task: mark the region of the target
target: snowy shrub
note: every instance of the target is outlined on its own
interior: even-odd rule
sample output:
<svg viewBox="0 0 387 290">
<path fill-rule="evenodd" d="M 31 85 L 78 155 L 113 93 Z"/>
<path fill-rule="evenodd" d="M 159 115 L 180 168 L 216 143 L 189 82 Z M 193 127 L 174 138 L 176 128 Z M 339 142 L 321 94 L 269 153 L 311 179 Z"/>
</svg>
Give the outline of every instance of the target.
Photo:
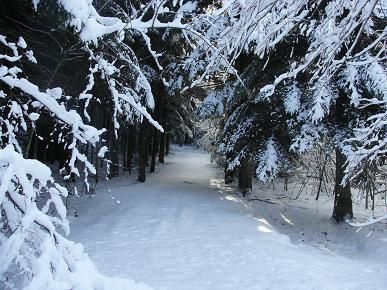
<svg viewBox="0 0 387 290">
<path fill-rule="evenodd" d="M 0 206 L 1 210 L 0 229 L 0 254 L 2 262 L 0 266 L 0 285 L 3 285 L 2 289 L 34 289 L 38 290 L 69 289 L 91 290 L 96 289 L 150 289 L 143 285 L 137 285 L 129 280 L 108 278 L 100 274 L 93 263 L 83 249 L 82 245 L 70 241 L 63 236 L 69 234 L 69 223 L 66 217 L 66 210 L 61 197 L 66 197 L 67 191 L 53 180 L 50 169 L 39 161 L 24 159 L 22 155 L 14 150 L 11 144 L 0 150 Z"/>
</svg>

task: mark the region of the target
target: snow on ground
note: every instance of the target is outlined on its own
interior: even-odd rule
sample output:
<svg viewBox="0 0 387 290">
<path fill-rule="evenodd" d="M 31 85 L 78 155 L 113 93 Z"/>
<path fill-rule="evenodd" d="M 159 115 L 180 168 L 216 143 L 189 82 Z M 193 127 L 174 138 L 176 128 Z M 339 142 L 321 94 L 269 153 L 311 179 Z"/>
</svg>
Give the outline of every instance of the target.
<svg viewBox="0 0 387 290">
<path fill-rule="evenodd" d="M 364 227 L 355 227 L 346 223 L 338 224 L 331 219 L 333 207 L 333 201 L 331 196 L 321 195 L 318 201 L 315 200 L 315 196 L 311 192 L 302 194 L 298 199 L 294 199 L 294 193 L 292 196 L 292 184 L 289 184 L 289 192 L 283 191 L 283 183 L 277 182 L 273 189 L 271 184 L 267 185 L 255 183 L 253 193 L 244 199 L 238 193 L 237 197 L 233 196 L 232 198 L 244 204 L 252 214 L 266 219 L 281 233 L 286 234 L 290 238 L 292 242 L 300 246 L 307 245 L 312 245 L 325 251 L 330 252 L 339 252 L 339 254 L 353 259 L 366 260 L 383 263 L 387 266 L 387 220 Z M 365 221 L 372 215 L 372 210 L 364 211 L 364 205 L 355 201 L 353 206 L 354 208 L 355 223 Z M 381 216 L 385 215 L 385 209 L 379 207 L 377 216 Z"/>
<path fill-rule="evenodd" d="M 126 179 L 114 180 L 98 190 L 94 198 L 83 198 L 70 201 L 78 210 L 79 216 L 71 218 L 72 230 L 70 238 L 85 245 L 86 250 L 103 274 L 119 277 L 126 277 L 143 282 L 155 289 L 170 289 L 183 290 L 188 289 L 336 289 L 387 289 L 387 263 L 385 259 L 372 259 L 372 255 L 365 258 L 357 254 L 358 249 L 352 249 L 355 258 L 321 244 L 319 249 L 317 239 L 302 243 L 297 238 L 301 225 L 296 227 L 295 233 L 274 218 L 274 214 L 282 211 L 284 206 L 241 199 L 232 187 L 226 187 L 214 165 L 209 164 L 208 155 L 188 147 L 173 147 L 174 154 L 163 167 L 144 184 L 132 183 Z M 283 213 L 285 224 L 292 223 L 287 215 Z M 311 216 L 305 214 L 304 223 L 306 227 Z M 321 222 L 322 230 L 317 230 L 316 235 L 325 230 Z M 387 253 L 387 242 L 383 248 Z M 303 213 L 300 208 L 299 215 Z M 329 229 L 334 227 L 331 223 Z"/>
</svg>

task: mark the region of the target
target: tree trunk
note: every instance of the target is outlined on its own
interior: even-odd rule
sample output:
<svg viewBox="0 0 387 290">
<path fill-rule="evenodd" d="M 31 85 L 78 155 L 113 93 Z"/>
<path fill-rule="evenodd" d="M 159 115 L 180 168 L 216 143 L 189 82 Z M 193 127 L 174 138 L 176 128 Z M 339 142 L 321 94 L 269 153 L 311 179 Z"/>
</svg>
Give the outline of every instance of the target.
<svg viewBox="0 0 387 290">
<path fill-rule="evenodd" d="M 122 130 L 121 137 L 122 141 L 121 142 L 121 148 L 122 160 L 123 172 L 127 171 L 128 170 L 127 166 L 127 162 L 128 148 L 129 137 L 128 136 L 128 130 L 130 129 Z"/>
<path fill-rule="evenodd" d="M 249 191 L 253 190 L 252 189 L 252 172 L 250 163 L 246 160 L 242 160 L 239 167 L 239 169 L 238 188 L 242 191 L 244 197 Z"/>
<path fill-rule="evenodd" d="M 158 134 L 160 135 L 159 144 L 159 161 L 160 163 L 164 163 L 165 151 L 166 146 L 167 118 L 167 102 L 166 97 L 167 99 L 166 93 L 163 88 L 160 90 L 159 99 L 159 109 L 158 113 L 160 117 L 160 123 L 164 130 L 164 133 Z"/>
<path fill-rule="evenodd" d="M 170 149 L 170 133 L 166 133 L 165 142 L 165 154 L 166 156 L 169 155 Z"/>
<path fill-rule="evenodd" d="M 345 186 L 341 186 L 341 183 L 345 175 L 345 167 L 346 157 L 340 150 L 337 145 L 335 149 L 336 157 L 336 175 L 334 192 L 335 196 L 334 201 L 333 218 L 338 222 L 344 221 L 345 219 L 353 217 L 352 202 L 350 185 L 348 182 Z M 350 119 L 349 116 L 350 110 L 347 108 L 350 108 L 349 99 L 344 91 L 339 91 L 338 98 L 336 99 L 335 110 L 335 125 L 339 131 L 345 132 L 345 128 L 348 128 Z"/>
<path fill-rule="evenodd" d="M 25 152 L 25 158 L 32 158 L 32 150 L 31 150 L 33 143 L 33 141 L 35 133 L 35 128 L 32 128 L 29 130 L 27 142 L 27 146 Z"/>
<path fill-rule="evenodd" d="M 119 176 L 119 169 L 118 144 L 119 140 L 116 137 L 114 133 L 114 129 L 113 128 L 110 134 L 110 153 L 109 151 L 110 158 L 111 164 L 110 162 L 110 167 L 109 178 L 115 177 Z"/>
<path fill-rule="evenodd" d="M 341 149 L 336 148 L 336 175 L 334 193 L 335 194 L 334 203 L 333 218 L 338 222 L 343 221 L 348 218 L 353 218 L 352 202 L 350 186 L 348 182 L 344 187 L 340 184 L 345 174 L 344 171 L 344 167 L 346 160 L 346 156 L 339 150 Z"/>
<path fill-rule="evenodd" d="M 141 182 L 145 182 L 146 178 L 146 168 L 148 156 L 148 149 L 147 134 L 148 120 L 144 119 L 140 127 L 139 140 L 139 158 L 138 163 L 139 161 L 138 177 L 138 181 Z"/>
<path fill-rule="evenodd" d="M 128 148 L 127 148 L 126 167 L 130 176 L 132 173 L 132 169 L 133 157 L 135 152 L 136 144 L 136 125 L 135 127 L 134 125 L 129 127 L 128 141 L 127 144 Z"/>
<path fill-rule="evenodd" d="M 155 128 L 153 128 L 153 146 L 151 155 L 150 172 L 151 173 L 155 172 L 156 157 L 159 147 L 158 140 L 159 142 L 159 131 Z"/>
<path fill-rule="evenodd" d="M 160 163 L 164 163 L 165 151 L 165 142 L 166 144 L 165 140 L 166 135 L 165 133 L 161 133 L 160 135 L 160 139 L 159 154 L 159 161 Z"/>
<path fill-rule="evenodd" d="M 98 164 L 99 159 L 98 154 L 98 150 L 95 150 L 95 153 L 93 157 L 95 161 L 96 167 L 95 165 L 96 170 L 95 179 L 95 184 L 98 184 L 99 180 L 99 170 L 100 172 Z"/>
<path fill-rule="evenodd" d="M 235 179 L 235 171 L 233 170 L 234 171 L 227 170 L 228 166 L 227 162 L 224 168 L 224 176 L 225 184 L 231 184 Z"/>
</svg>

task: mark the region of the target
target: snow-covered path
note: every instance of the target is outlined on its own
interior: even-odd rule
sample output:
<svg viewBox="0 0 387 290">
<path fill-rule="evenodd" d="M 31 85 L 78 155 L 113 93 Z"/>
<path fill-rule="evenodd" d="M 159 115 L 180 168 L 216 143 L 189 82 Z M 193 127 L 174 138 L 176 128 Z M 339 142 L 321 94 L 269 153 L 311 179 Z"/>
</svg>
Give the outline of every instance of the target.
<svg viewBox="0 0 387 290">
<path fill-rule="evenodd" d="M 178 290 L 193 289 L 292 289 L 387 289 L 387 264 L 377 264 L 365 261 L 352 260 L 308 246 L 299 246 L 292 244 L 287 236 L 279 234 L 268 222 L 261 218 L 252 216 L 242 203 L 234 202 L 228 198 L 222 183 L 217 177 L 217 171 L 210 163 L 206 154 L 187 147 L 181 149 L 174 146 L 174 156 L 162 170 L 151 177 L 146 184 L 125 185 L 128 181 L 117 181 L 110 186 L 111 192 L 102 187 L 94 198 L 78 200 L 76 206 L 79 210 L 80 216 L 72 219 L 72 233 L 70 238 L 84 244 L 88 252 L 102 273 L 113 276 L 126 277 L 143 282 L 156 289 L 174 289 Z"/>
</svg>

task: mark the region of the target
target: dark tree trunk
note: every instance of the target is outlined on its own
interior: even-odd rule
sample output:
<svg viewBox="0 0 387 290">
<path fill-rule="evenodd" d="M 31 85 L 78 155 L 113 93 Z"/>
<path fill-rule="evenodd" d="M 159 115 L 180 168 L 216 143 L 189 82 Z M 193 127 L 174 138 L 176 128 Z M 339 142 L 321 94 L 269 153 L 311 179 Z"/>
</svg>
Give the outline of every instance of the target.
<svg viewBox="0 0 387 290">
<path fill-rule="evenodd" d="M 145 118 L 140 126 L 139 141 L 139 158 L 138 163 L 139 161 L 138 181 L 141 182 L 145 182 L 146 178 L 146 168 L 148 156 L 148 135 L 147 137 L 148 129 L 148 122 Z"/>
<path fill-rule="evenodd" d="M 334 193 L 335 194 L 334 203 L 333 217 L 337 222 L 341 222 L 348 218 L 353 218 L 351 191 L 349 183 L 344 186 L 341 185 L 341 182 L 345 174 L 344 172 L 346 159 L 345 155 L 339 150 L 341 149 L 336 148 L 336 175 Z"/>
<path fill-rule="evenodd" d="M 235 179 L 235 171 L 233 170 L 234 171 L 227 170 L 228 166 L 228 163 L 226 163 L 224 169 L 224 178 L 225 184 L 231 184 Z"/>
<path fill-rule="evenodd" d="M 160 163 L 164 163 L 165 151 L 166 145 L 165 147 L 166 142 L 167 122 L 167 112 L 166 107 L 167 99 L 166 93 L 164 89 L 160 89 L 159 100 L 159 111 L 158 111 L 160 118 L 160 123 L 164 130 L 164 133 L 158 134 L 160 135 L 159 144 L 159 161 Z"/>
<path fill-rule="evenodd" d="M 250 163 L 246 160 L 242 160 L 239 167 L 238 187 L 242 192 L 244 197 L 249 191 L 253 190 L 252 189 L 252 172 Z"/>
<path fill-rule="evenodd" d="M 33 150 L 30 150 L 33 148 L 34 142 L 33 143 L 35 132 L 35 128 L 32 128 L 29 130 L 27 142 L 27 146 L 25 152 L 25 158 L 30 158 L 34 157 L 32 155 Z"/>
<path fill-rule="evenodd" d="M 165 155 L 169 155 L 170 149 L 170 133 L 166 133 L 165 142 Z"/>
<path fill-rule="evenodd" d="M 110 136 L 110 152 L 109 152 L 111 164 L 110 162 L 110 169 L 109 176 L 110 178 L 119 176 L 119 158 L 118 154 L 119 152 L 119 148 L 118 144 L 119 140 L 116 137 L 114 133 L 114 127 L 111 131 Z"/>
<path fill-rule="evenodd" d="M 95 161 L 96 167 L 95 165 L 96 170 L 95 179 L 95 183 L 98 184 L 99 180 L 99 168 L 98 163 L 99 159 L 98 154 L 98 150 L 95 150 L 95 153 L 93 157 Z"/>
<path fill-rule="evenodd" d="M 123 163 L 122 161 L 123 167 L 123 172 L 127 171 L 128 170 L 127 166 L 127 162 L 128 148 L 128 144 L 129 140 L 128 133 L 129 129 L 127 129 L 122 131 L 122 135 L 121 149 L 122 157 Z"/>
<path fill-rule="evenodd" d="M 38 137 L 35 134 L 34 139 L 34 144 L 32 156 L 32 159 L 38 159 L 38 154 L 40 145 L 40 141 Z"/>
<path fill-rule="evenodd" d="M 353 218 L 352 202 L 350 184 L 346 183 L 343 187 L 341 183 L 345 175 L 345 168 L 346 156 L 342 153 L 338 147 L 335 148 L 336 158 L 336 173 L 334 193 L 335 195 L 334 201 L 333 218 L 338 222 L 343 221 L 348 218 Z M 338 98 L 336 99 L 335 110 L 335 126 L 338 128 L 339 132 L 345 132 L 349 125 L 350 116 L 351 112 L 350 108 L 349 99 L 344 91 L 339 91 Z"/>
<path fill-rule="evenodd" d="M 235 169 L 231 170 L 227 170 L 229 166 L 229 162 L 226 161 L 233 157 L 231 157 L 230 154 L 226 154 L 226 160 L 224 168 L 224 176 L 225 184 L 230 184 L 235 181 L 236 175 Z"/>
<path fill-rule="evenodd" d="M 150 172 L 151 173 L 155 172 L 156 158 L 157 153 L 159 148 L 159 146 L 158 142 L 160 138 L 159 137 L 159 131 L 155 128 L 153 128 L 153 146 L 151 155 Z"/>
<path fill-rule="evenodd" d="M 128 148 L 127 149 L 126 163 L 126 167 L 130 176 L 132 174 L 132 170 L 133 156 L 135 152 L 136 144 L 136 128 L 134 125 L 129 127 L 128 141 L 127 144 Z"/>
<path fill-rule="evenodd" d="M 151 156 L 153 151 L 154 136 L 153 131 L 153 126 L 149 124 L 148 133 L 148 141 L 147 139 L 148 147 L 148 156 Z"/>
<path fill-rule="evenodd" d="M 160 163 L 164 163 L 165 151 L 165 142 L 166 144 L 165 140 L 166 135 L 165 133 L 161 133 L 160 136 L 159 154 L 159 161 Z"/>
</svg>

